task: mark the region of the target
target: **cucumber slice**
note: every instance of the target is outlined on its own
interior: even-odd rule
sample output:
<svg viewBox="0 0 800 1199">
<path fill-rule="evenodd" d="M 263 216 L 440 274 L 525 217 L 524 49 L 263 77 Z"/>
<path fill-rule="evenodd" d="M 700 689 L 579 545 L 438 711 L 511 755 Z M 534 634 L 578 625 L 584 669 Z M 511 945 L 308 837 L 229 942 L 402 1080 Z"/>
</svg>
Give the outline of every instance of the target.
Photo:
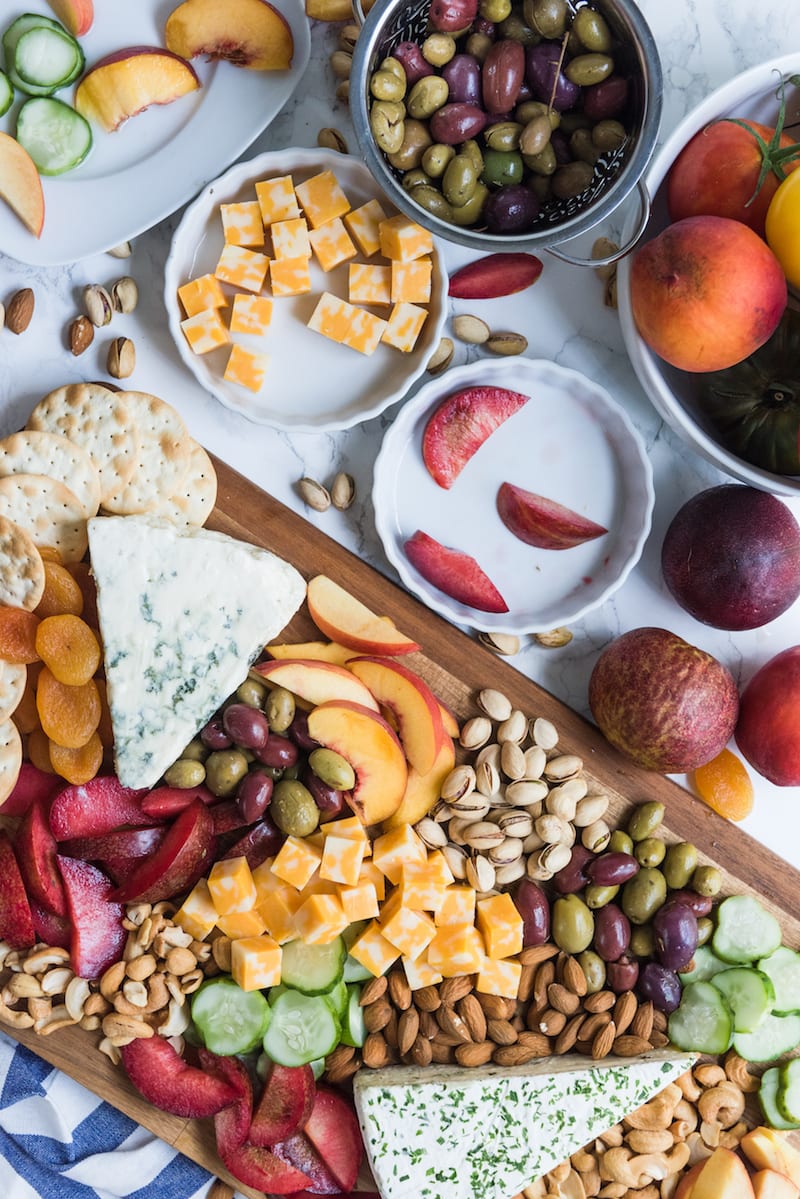
<svg viewBox="0 0 800 1199">
<path fill-rule="evenodd" d="M 0 69 L 0 116 L 4 115 L 8 110 L 13 102 L 14 94 L 13 87 L 7 75 Z"/>
<path fill-rule="evenodd" d="M 735 1033 L 733 1045 L 737 1053 L 746 1060 L 756 1062 L 773 1061 L 794 1049 L 800 1042 L 800 1015 L 777 1016 L 770 1014 L 762 1023 L 757 1030 L 751 1033 Z"/>
<path fill-rule="evenodd" d="M 92 134 L 88 122 L 77 111 L 58 99 L 47 97 L 32 97 L 24 103 L 18 114 L 16 133 L 17 139 L 30 155 L 40 173 L 46 176 L 59 175 L 78 166 L 86 157 L 92 147 Z"/>
<path fill-rule="evenodd" d="M 777 1095 L 777 1106 L 783 1118 L 796 1124 L 800 1123 L 800 1059 L 794 1059 L 781 1067 Z"/>
<path fill-rule="evenodd" d="M 712 947 L 715 953 L 726 962 L 737 964 L 748 964 L 771 954 L 780 946 L 782 937 L 779 923 L 753 896 L 737 895 L 725 899 L 719 906 L 717 914 L 717 926 L 712 939 Z"/>
<path fill-rule="evenodd" d="M 764 973 L 750 967 L 741 966 L 724 969 L 717 973 L 709 980 L 721 993 L 726 999 L 733 1014 L 733 1027 L 735 1033 L 753 1033 L 771 1012 L 775 993 L 771 980 Z"/>
<path fill-rule="evenodd" d="M 285 990 L 271 1005 L 272 1018 L 263 1039 L 264 1052 L 275 1062 L 288 1067 L 303 1065 L 327 1056 L 339 1042 L 340 1026 L 332 1008 L 324 996 L 310 996 L 294 990 Z"/>
<path fill-rule="evenodd" d="M 19 38 L 14 51 L 13 67 L 22 82 L 40 88 L 47 88 L 52 92 L 66 86 L 77 78 L 83 69 L 85 61 L 82 49 L 74 38 L 67 31 L 38 26 L 28 30 Z"/>
<path fill-rule="evenodd" d="M 346 952 L 342 938 L 338 937 L 327 945 L 309 945 L 300 940 L 291 941 L 283 945 L 281 968 L 281 982 L 286 986 L 308 995 L 318 995 L 329 991 L 341 979 Z"/>
<path fill-rule="evenodd" d="M 779 1067 L 771 1067 L 765 1071 L 762 1076 L 758 1094 L 759 1104 L 766 1123 L 773 1128 L 780 1130 L 787 1131 L 800 1128 L 800 1122 L 789 1121 L 782 1115 L 777 1102 L 781 1071 Z"/>
<path fill-rule="evenodd" d="M 718 958 L 709 945 L 704 945 L 697 948 L 693 957 L 693 966 L 691 970 L 679 973 L 679 978 L 684 986 L 692 982 L 707 981 L 721 971 L 729 969 L 729 963 L 725 962 Z"/>
<path fill-rule="evenodd" d="M 775 990 L 775 999 L 772 1012 L 777 1015 L 784 1015 L 800 1012 L 800 954 L 782 945 L 768 957 L 759 960 L 758 968 L 770 978 Z"/>
<path fill-rule="evenodd" d="M 348 1004 L 348 988 L 344 981 L 340 978 L 328 991 L 323 993 L 321 997 L 327 999 L 341 1025 Z"/>
<path fill-rule="evenodd" d="M 205 981 L 193 996 L 191 1012 L 193 1022 L 206 1048 L 220 1055 L 231 1055 L 249 1052 L 259 1044 L 268 1028 L 272 1012 L 261 991 L 244 991 L 229 975 Z"/>
<path fill-rule="evenodd" d="M 344 963 L 343 976 L 344 983 L 353 983 L 366 981 L 373 977 L 372 972 L 365 967 L 348 953 Z"/>
<path fill-rule="evenodd" d="M 360 1006 L 361 986 L 351 985 L 347 987 L 348 997 L 347 1007 L 344 1014 L 341 1037 L 342 1043 L 356 1047 L 363 1046 L 367 1033 L 364 1018 L 364 1009 Z"/>
<path fill-rule="evenodd" d="M 310 1063 L 314 1080 L 317 1081 L 321 1078 L 325 1070 L 325 1057 L 316 1059 Z"/>
<path fill-rule="evenodd" d="M 733 1024 L 732 1013 L 725 998 L 710 982 L 701 981 L 688 984 L 684 989 L 679 1007 L 669 1016 L 668 1029 L 669 1038 L 677 1048 L 711 1054 L 723 1054 L 730 1046 Z"/>
<path fill-rule="evenodd" d="M 71 36 L 61 24 L 51 18 L 30 13 L 26 13 L 17 18 L 6 30 L 2 38 L 6 72 L 12 84 L 19 90 L 31 95 L 49 95 L 56 89 L 50 86 L 43 86 L 27 81 L 20 76 L 15 66 L 15 57 L 17 45 L 23 36 L 34 29 L 44 29 L 69 37 Z M 84 53 L 80 51 L 82 60 Z"/>
</svg>

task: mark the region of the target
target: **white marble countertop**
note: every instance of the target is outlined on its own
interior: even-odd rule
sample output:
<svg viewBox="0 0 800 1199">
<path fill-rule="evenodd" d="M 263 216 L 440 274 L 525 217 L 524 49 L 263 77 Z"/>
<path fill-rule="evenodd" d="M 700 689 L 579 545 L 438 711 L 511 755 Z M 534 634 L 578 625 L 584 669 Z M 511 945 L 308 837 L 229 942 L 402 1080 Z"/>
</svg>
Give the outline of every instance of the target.
<svg viewBox="0 0 800 1199">
<path fill-rule="evenodd" d="M 199 387 L 183 365 L 167 330 L 162 292 L 163 268 L 180 211 L 135 240 L 132 257 L 123 263 L 101 253 L 66 267 L 29 267 L 0 254 L 0 299 L 7 300 L 20 286 L 34 287 L 37 313 L 29 330 L 19 338 L 0 330 L 0 435 L 22 426 L 34 404 L 53 387 L 83 379 L 104 379 L 107 340 L 122 333 L 133 337 L 138 365 L 129 385 L 161 395 L 181 410 L 194 436 L 230 464 L 386 574 L 393 575 L 376 534 L 370 498 L 373 465 L 384 432 L 399 409 L 393 406 L 382 417 L 339 433 L 289 435 L 253 424 L 223 408 Z M 683 444 L 660 420 L 638 384 L 624 350 L 617 315 L 602 304 L 601 284 L 592 274 L 547 257 L 545 275 L 531 292 L 483 303 L 480 312 L 496 328 L 513 328 L 526 334 L 531 357 L 545 357 L 588 374 L 622 404 L 645 439 L 655 478 L 656 500 L 652 531 L 639 565 L 613 598 L 573 627 L 573 641 L 562 649 L 544 649 L 527 636 L 513 665 L 579 711 L 587 713 L 587 679 L 601 649 L 620 632 L 642 625 L 663 625 L 719 657 L 743 685 L 773 654 L 800 641 L 800 604 L 761 630 L 730 634 L 703 626 L 684 613 L 669 596 L 660 575 L 660 545 L 668 523 L 684 501 L 702 489 L 728 480 Z M 796 41 L 795 7 L 782 0 L 763 0 L 755 7 L 743 0 L 641 0 L 640 6 L 654 33 L 665 73 L 662 142 L 684 114 L 715 87 L 747 67 L 786 52 Z M 314 147 L 320 127 L 335 125 L 355 147 L 347 106 L 333 100 L 335 83 L 327 58 L 336 45 L 337 27 L 318 24 L 313 27 L 311 61 L 293 99 L 245 155 L 286 147 Z M 100 333 L 87 353 L 75 360 L 66 349 L 66 328 L 79 307 L 83 285 L 95 282 L 107 284 L 125 272 L 134 275 L 141 291 L 139 308 Z M 800 788 L 776 788 L 753 773 L 757 796 L 754 811 L 741 826 L 800 868 Z M 295 487 L 303 474 L 328 482 L 339 468 L 351 472 L 357 483 L 357 502 L 345 514 L 332 509 L 321 515 L 305 509 Z M 474 252 L 447 247 L 446 260 L 450 270 L 475 257 Z M 456 363 L 467 361 L 467 347 L 457 344 Z M 800 500 L 789 504 L 800 517 Z"/>
</svg>

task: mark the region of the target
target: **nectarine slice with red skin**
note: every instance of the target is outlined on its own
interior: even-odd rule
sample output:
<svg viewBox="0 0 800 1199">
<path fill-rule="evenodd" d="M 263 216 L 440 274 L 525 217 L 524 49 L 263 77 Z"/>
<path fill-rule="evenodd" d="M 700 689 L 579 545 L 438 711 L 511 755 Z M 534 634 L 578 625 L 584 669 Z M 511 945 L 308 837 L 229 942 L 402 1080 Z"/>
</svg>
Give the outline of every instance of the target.
<svg viewBox="0 0 800 1199">
<path fill-rule="evenodd" d="M 800 645 L 795 645 L 773 656 L 751 678 L 742 691 L 739 715 L 735 733 L 736 743 L 750 765 L 777 786 L 800 786 L 800 729 L 798 725 L 798 706 L 800 702 Z"/>
<path fill-rule="evenodd" d="M 30 904 L 20 869 L 10 837 L 5 829 L 0 829 L 0 936 L 16 949 L 32 948 L 36 940 Z"/>
<path fill-rule="evenodd" d="M 438 702 L 425 681 L 406 666 L 391 659 L 374 656 L 365 656 L 350 660 L 349 670 L 368 687 L 375 699 L 390 710 L 396 723 L 398 734 L 409 764 L 421 774 L 426 774 L 433 767 L 441 744 L 445 736 Z"/>
<path fill-rule="evenodd" d="M 88 120 L 97 121 L 108 133 L 118 129 L 124 122 L 152 105 L 165 105 L 198 89 L 200 82 L 193 68 L 180 56 L 162 48 L 142 45 L 119 50 L 101 59 L 88 70 L 77 86 L 74 101 L 77 111 Z"/>
<path fill-rule="evenodd" d="M 383 830 L 387 831 L 405 824 L 415 824 L 429 813 L 440 797 L 441 786 L 447 776 L 455 766 L 455 749 L 452 741 L 448 735 L 441 745 L 432 769 L 424 775 L 415 770 L 413 766 L 409 766 L 407 784 L 400 806 L 392 816 L 383 822 Z"/>
<path fill-rule="evenodd" d="M 764 1169 L 755 1173 L 751 1179 L 755 1199 L 800 1199 L 800 1188 L 786 1176 L 772 1169 Z"/>
<path fill-rule="evenodd" d="M 291 28 L 280 12 L 265 0 L 228 0 L 223 5 L 217 0 L 185 0 L 168 17 L 165 30 L 165 44 L 172 51 L 187 59 L 203 55 L 210 59 L 222 59 L 251 70 L 280 70 L 290 68 L 294 49 Z"/>
<path fill-rule="evenodd" d="M 317 575 L 309 581 L 307 589 L 307 604 L 313 621 L 324 635 L 360 654 L 377 654 L 396 656 L 420 650 L 420 645 L 403 634 L 390 621 L 378 616 L 343 587 L 325 575 Z"/>
<path fill-rule="evenodd" d="M 404 550 L 410 562 L 425 579 L 439 590 L 458 602 L 481 611 L 496 613 L 504 613 L 510 609 L 499 591 L 473 557 L 462 551 L 444 545 L 419 529 L 404 544 Z"/>
<path fill-rule="evenodd" d="M 560 503 L 505 481 L 498 490 L 496 503 L 498 512 L 504 524 L 514 535 L 527 544 L 542 549 L 565 550 L 602 536 L 608 532 L 606 528 Z"/>
<path fill-rule="evenodd" d="M 94 18 L 94 9 L 93 0 L 48 0 L 55 15 L 72 35 L 77 38 L 84 36 L 91 28 Z"/>
<path fill-rule="evenodd" d="M 164 1037 L 154 1036 L 150 1038 L 138 1038 L 121 1048 L 122 1064 L 132 1084 L 148 1101 L 161 1111 L 189 1118 L 206 1118 L 214 1115 L 237 1100 L 237 1090 L 221 1074 L 212 1070 L 208 1059 L 203 1068 L 188 1064 Z"/>
<path fill-rule="evenodd" d="M 303 1131 L 298 1131 L 274 1146 L 274 1153 L 289 1165 L 302 1172 L 309 1178 L 312 1194 L 340 1194 L 340 1188 L 315 1148 Z"/>
<path fill-rule="evenodd" d="M 38 170 L 28 152 L 10 135 L 0 132 L 0 196 L 9 206 L 33 235 L 39 239 L 44 224 L 45 204 L 41 180 Z"/>
<path fill-rule="evenodd" d="M 405 754 L 396 734 L 382 717 L 370 709 L 345 701 L 332 701 L 315 707 L 308 715 L 308 733 L 319 744 L 335 750 L 351 763 L 356 775 L 356 785 L 346 798 L 349 805 L 365 827 L 387 820 L 399 807 L 406 787 L 408 770 Z"/>
<path fill-rule="evenodd" d="M 270 686 L 286 688 L 296 696 L 315 706 L 330 700 L 347 700 L 378 711 L 378 703 L 368 687 L 348 669 L 335 663 L 312 659 L 286 659 L 259 663 L 254 668 Z"/>
<path fill-rule="evenodd" d="M 463 266 L 450 276 L 448 292 L 450 296 L 459 299 L 487 299 L 505 296 L 522 291 L 536 282 L 543 270 L 543 262 L 534 255 L 524 252 L 501 252 L 487 255 Z"/>
<path fill-rule="evenodd" d="M 422 454 L 424 463 L 433 480 L 444 489 L 450 489 L 466 465 L 491 434 L 528 402 L 529 396 L 496 386 L 475 386 L 456 391 L 445 398 L 428 419 L 422 436 Z"/>
<path fill-rule="evenodd" d="M 274 659 L 299 659 L 327 661 L 339 665 L 344 665 L 353 655 L 353 651 L 349 648 L 334 641 L 312 641 L 303 643 L 285 644 L 274 644 L 266 646 L 266 652 Z"/>
</svg>

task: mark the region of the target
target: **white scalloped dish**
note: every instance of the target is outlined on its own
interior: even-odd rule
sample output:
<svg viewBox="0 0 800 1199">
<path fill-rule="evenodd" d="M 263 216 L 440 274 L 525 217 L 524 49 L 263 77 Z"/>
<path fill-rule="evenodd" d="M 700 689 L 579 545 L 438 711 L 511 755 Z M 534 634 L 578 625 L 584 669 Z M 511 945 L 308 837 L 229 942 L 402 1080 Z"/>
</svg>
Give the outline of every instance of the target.
<svg viewBox="0 0 800 1199">
<path fill-rule="evenodd" d="M 649 531 L 654 497 L 651 470 L 642 441 L 623 411 L 602 388 L 581 374 L 548 361 L 519 358 L 502 362 L 484 361 L 451 370 L 422 388 L 403 408 L 385 436 L 376 464 L 373 494 L 377 528 L 387 554 L 406 587 L 448 620 L 482 630 L 520 634 L 572 623 L 609 598 L 620 587 L 639 558 Z M 434 482 L 422 459 L 422 439 L 427 421 L 445 398 L 466 386 L 494 385 L 529 395 L 529 401 L 487 437 L 448 491 Z M 562 504 L 609 529 L 605 535 L 566 550 L 538 549 L 523 542 L 506 528 L 496 510 L 497 489 L 505 480 Z M 419 529 L 446 546 L 471 554 L 501 593 L 510 610 L 505 613 L 486 613 L 454 600 L 426 580 L 407 560 L 403 543 Z"/>
</svg>

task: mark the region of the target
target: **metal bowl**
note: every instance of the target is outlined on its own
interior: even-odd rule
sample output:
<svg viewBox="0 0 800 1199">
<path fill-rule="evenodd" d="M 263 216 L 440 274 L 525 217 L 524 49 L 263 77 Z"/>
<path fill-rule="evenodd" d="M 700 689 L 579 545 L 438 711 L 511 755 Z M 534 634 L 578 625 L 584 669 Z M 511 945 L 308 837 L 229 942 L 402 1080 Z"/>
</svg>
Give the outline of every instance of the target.
<svg viewBox="0 0 800 1199">
<path fill-rule="evenodd" d="M 428 32 L 429 0 L 376 0 L 365 20 L 355 48 L 350 79 L 349 102 L 359 149 L 376 181 L 401 211 L 446 241 L 483 251 L 547 249 L 570 262 L 584 263 L 584 257 L 575 258 L 555 247 L 592 229 L 609 216 L 638 187 L 641 211 L 633 233 L 616 258 L 633 248 L 649 217 L 649 199 L 641 180 L 656 145 L 660 124 L 663 92 L 661 64 L 654 38 L 637 5 L 630 0 L 593 0 L 592 6 L 600 11 L 621 45 L 614 56 L 633 84 L 629 106 L 629 136 L 620 148 L 603 156 L 596 165 L 592 183 L 582 194 L 564 201 L 548 202 L 529 231 L 514 235 L 493 234 L 481 228 L 454 226 L 420 207 L 402 186 L 401 174 L 392 167 L 374 141 L 369 124 L 370 78 L 380 63 L 401 41 L 423 41 Z M 588 0 L 569 0 L 573 13 L 588 4 Z"/>
</svg>

